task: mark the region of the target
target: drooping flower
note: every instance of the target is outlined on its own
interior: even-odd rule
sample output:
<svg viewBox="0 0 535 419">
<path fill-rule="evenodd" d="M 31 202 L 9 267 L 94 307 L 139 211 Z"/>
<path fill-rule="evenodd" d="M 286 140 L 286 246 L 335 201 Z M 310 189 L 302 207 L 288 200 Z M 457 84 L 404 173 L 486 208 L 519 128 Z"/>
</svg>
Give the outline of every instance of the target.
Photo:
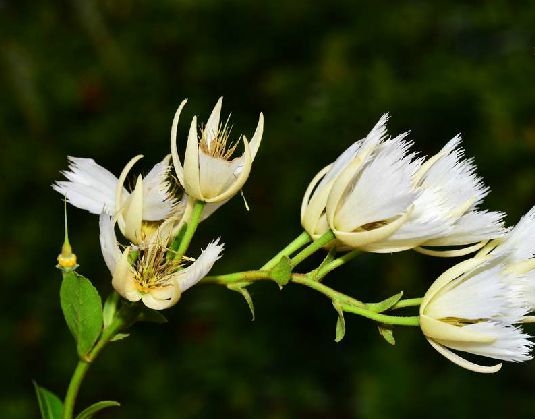
<svg viewBox="0 0 535 419">
<path fill-rule="evenodd" d="M 388 116 L 384 115 L 367 137 L 353 144 L 331 165 L 319 172 L 307 188 L 301 207 L 301 222 L 306 231 L 315 238 L 329 230 L 333 231 L 338 241 L 337 248 L 357 248 L 374 252 L 393 252 L 416 248 L 424 252 L 446 256 L 458 255 L 475 250 L 483 245 L 484 241 L 503 235 L 502 213 L 477 211 L 477 207 L 489 190 L 475 174 L 475 168 L 470 160 L 462 160 L 463 152 L 459 147 L 460 137 L 455 137 L 436 155 L 426 161 L 407 152 L 411 145 L 405 134 L 392 138 L 387 138 L 385 124 Z M 421 249 L 421 246 L 465 246 L 478 243 L 461 250 L 440 252 Z"/>
<path fill-rule="evenodd" d="M 170 169 L 170 156 L 167 156 L 150 170 L 146 177 L 138 176 L 134 189 L 129 193 L 124 187 L 124 183 L 128 174 L 132 167 L 143 156 L 136 156 L 127 164 L 118 178 L 91 159 L 69 157 L 69 170 L 63 172 L 67 180 L 59 181 L 52 185 L 53 189 L 65 196 L 68 202 L 77 207 L 95 214 L 106 213 L 117 217 L 120 231 L 134 243 L 139 243 L 149 237 L 160 222 L 172 214 L 183 212 L 184 203 L 176 201 L 169 191 L 167 176 Z"/>
<path fill-rule="evenodd" d="M 224 245 L 217 240 L 210 242 L 196 261 L 184 268 L 182 260 L 176 260 L 169 256 L 169 243 L 172 237 L 173 220 L 169 219 L 162 224 L 149 241 L 140 246 L 127 246 L 125 250 L 121 251 L 115 235 L 115 223 L 108 214 L 102 213 L 100 217 L 100 240 L 102 253 L 107 266 L 112 275 L 112 285 L 121 296 L 130 301 L 142 301 L 147 307 L 157 310 L 168 308 L 175 304 L 179 299 L 182 293 L 201 280 L 210 270 L 215 262 L 220 258 Z"/>
<path fill-rule="evenodd" d="M 224 124 L 220 124 L 220 115 L 222 103 L 221 97 L 216 104 L 205 126 L 198 136 L 197 118 L 193 117 L 189 131 L 183 165 L 178 154 L 177 141 L 177 126 L 181 112 L 187 101 L 182 101 L 174 116 L 171 133 L 171 146 L 173 162 L 178 179 L 188 195 L 194 199 L 218 206 L 225 202 L 241 190 L 250 173 L 251 167 L 261 142 L 263 131 L 263 113 L 260 114 L 256 129 L 250 142 L 242 135 L 244 151 L 240 157 L 232 158 L 238 144 L 229 142 L 230 130 L 227 120 Z"/>
<path fill-rule="evenodd" d="M 502 365 L 483 366 L 467 360 L 453 351 L 459 351 L 496 359 L 513 362 L 521 362 L 531 359 L 530 350 L 532 345 L 527 334 L 523 333 L 519 326 L 528 311 L 521 292 L 524 277 L 508 271 L 503 258 L 493 258 L 489 256 L 480 256 L 462 262 L 446 271 L 434 282 L 425 295 L 420 306 L 420 324 L 423 333 L 431 345 L 449 360 L 463 367 L 476 372 L 489 373 L 498 371 Z"/>
</svg>

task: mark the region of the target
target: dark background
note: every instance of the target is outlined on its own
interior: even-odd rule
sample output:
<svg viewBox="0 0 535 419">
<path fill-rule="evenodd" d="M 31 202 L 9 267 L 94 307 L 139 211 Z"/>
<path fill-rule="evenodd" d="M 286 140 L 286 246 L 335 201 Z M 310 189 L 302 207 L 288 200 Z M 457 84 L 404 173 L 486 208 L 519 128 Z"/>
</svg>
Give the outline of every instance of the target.
<svg viewBox="0 0 535 419">
<path fill-rule="evenodd" d="M 224 95 L 224 115 L 233 112 L 233 135 L 253 133 L 260 110 L 266 115 L 264 140 L 244 192 L 252 211 L 246 213 L 240 198 L 235 198 L 201 226 L 192 253 L 218 235 L 227 243 L 225 256 L 213 270 L 220 273 L 257 267 L 300 232 L 298 213 L 302 194 L 311 177 L 354 141 L 365 135 L 385 110 L 391 112 L 390 131 L 395 134 L 409 129 L 417 151 L 430 156 L 450 138 L 461 131 L 468 156 L 474 156 L 480 173 L 493 191 L 484 203 L 487 209 L 507 211 L 510 226 L 535 203 L 535 54 L 535 2 L 479 1 L 468 2 L 306 1 L 283 2 L 195 0 L 173 1 L 95 0 L 48 1 L 0 0 L 0 205 L 2 209 L 0 281 L 2 289 L 0 325 L 1 364 L 0 417 L 17 419 L 38 417 L 31 379 L 62 395 L 76 361 L 72 338 L 64 325 L 58 301 L 60 276 L 54 265 L 62 241 L 63 203 L 50 185 L 66 167 L 66 155 L 92 157 L 117 175 L 130 158 L 139 153 L 146 155 L 139 167 L 146 171 L 169 150 L 169 132 L 173 113 L 182 98 L 190 98 L 180 129 L 182 141 L 193 113 L 205 120 L 219 96 Z M 271 282 L 250 287 L 258 318 L 253 323 L 241 296 L 218 286 L 198 286 L 187 293 L 177 306 L 166 312 L 171 322 L 162 326 L 140 325 L 131 337 L 106 349 L 85 380 L 78 407 L 103 399 L 119 400 L 124 407 L 99 416 L 112 418 L 247 418 L 270 419 L 303 418 L 524 418 L 535 416 L 535 362 L 508 364 L 497 375 L 476 375 L 452 364 L 430 348 L 418 328 L 396 329 L 397 344 L 394 348 L 381 339 L 372 322 L 348 314 L 346 339 L 334 343 L 336 315 L 328 300 L 310 290 L 292 284 L 281 291 Z M 379 300 L 403 289 L 408 297 L 421 296 L 436 276 L 455 261 L 435 259 L 411 252 L 388 255 L 365 254 L 327 278 L 329 285 L 367 301 Z M 111 291 L 110 278 L 99 252 L 97 218 L 77 209 L 69 209 L 71 238 L 80 263 L 79 271 L 91 278 L 103 295 Z"/>
</svg>

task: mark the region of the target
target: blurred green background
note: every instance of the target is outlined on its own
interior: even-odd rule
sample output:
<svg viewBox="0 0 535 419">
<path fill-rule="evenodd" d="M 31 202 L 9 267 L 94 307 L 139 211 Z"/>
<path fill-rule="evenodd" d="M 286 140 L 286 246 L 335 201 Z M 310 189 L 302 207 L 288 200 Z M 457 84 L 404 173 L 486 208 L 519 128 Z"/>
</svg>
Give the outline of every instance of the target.
<svg viewBox="0 0 535 419">
<path fill-rule="evenodd" d="M 2 209 L 0 281 L 2 285 L 0 417 L 16 419 L 38 417 L 31 379 L 62 395 L 76 361 L 72 338 L 64 325 L 58 302 L 60 276 L 54 265 L 62 241 L 63 203 L 50 185 L 66 167 L 66 155 L 91 157 L 117 175 L 125 163 L 139 152 L 146 156 L 140 166 L 146 171 L 169 150 L 169 130 L 174 111 L 182 98 L 190 98 L 180 129 L 182 141 L 193 113 L 205 121 L 218 96 L 224 96 L 224 115 L 232 111 L 233 134 L 252 135 L 260 110 L 266 115 L 264 141 L 244 192 L 252 211 L 246 213 L 240 198 L 235 198 L 201 226 L 192 254 L 218 235 L 227 243 L 225 256 L 214 269 L 221 273 L 258 266 L 300 231 L 298 212 L 302 194 L 311 177 L 354 141 L 364 136 L 384 111 L 391 112 L 390 131 L 395 134 L 409 129 L 417 151 L 433 155 L 450 137 L 462 132 L 467 155 L 475 157 L 479 172 L 492 189 L 484 207 L 507 212 L 510 226 L 535 203 L 535 2 L 527 1 L 428 2 L 424 1 L 304 1 L 279 2 L 195 0 L 175 1 L 94 0 L 33 1 L 0 0 L 0 205 Z M 397 344 L 394 348 L 382 340 L 373 323 L 348 314 L 346 339 L 334 343 L 336 315 L 328 300 L 294 284 L 281 291 L 272 283 L 251 286 L 257 317 L 253 323 L 241 296 L 218 286 L 198 286 L 187 293 L 176 307 L 166 312 L 171 322 L 162 326 L 140 325 L 131 338 L 108 347 L 86 378 L 78 407 L 103 399 L 119 400 L 124 406 L 99 416 L 111 418 L 247 418 L 270 419 L 303 418 L 526 418 L 535 416 L 535 362 L 505 365 L 500 373 L 489 376 L 473 374 L 449 363 L 430 347 L 417 328 L 396 329 Z M 421 296 L 436 276 L 455 261 L 438 260 L 411 252 L 389 255 L 365 254 L 327 278 L 329 285 L 370 302 L 403 290 L 408 297 Z M 77 209 L 69 209 L 71 239 L 80 262 L 79 271 L 92 279 L 103 295 L 111 291 L 110 278 L 99 252 L 97 218 Z"/>
</svg>

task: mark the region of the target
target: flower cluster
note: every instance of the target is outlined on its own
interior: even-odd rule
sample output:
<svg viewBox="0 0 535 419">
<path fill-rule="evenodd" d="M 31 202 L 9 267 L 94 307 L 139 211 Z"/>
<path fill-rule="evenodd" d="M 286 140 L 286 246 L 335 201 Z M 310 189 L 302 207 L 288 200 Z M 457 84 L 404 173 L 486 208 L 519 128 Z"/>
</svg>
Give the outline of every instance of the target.
<svg viewBox="0 0 535 419">
<path fill-rule="evenodd" d="M 130 301 L 142 301 L 147 307 L 159 310 L 173 306 L 184 291 L 206 276 L 223 251 L 224 246 L 218 239 L 209 243 L 198 259 L 188 266 L 183 265 L 188 259 L 184 255 L 188 242 L 180 252 L 175 242 L 188 223 L 192 223 L 192 212 L 196 203 L 202 203 L 202 219 L 207 217 L 239 191 L 247 179 L 262 138 L 263 130 L 263 114 L 259 117 L 258 125 L 250 143 L 243 137 L 244 152 L 240 157 L 232 158 L 238 143 L 229 143 L 230 130 L 228 123 L 220 124 L 222 99 L 219 99 L 199 136 L 196 116 L 191 122 L 183 166 L 178 154 L 176 134 L 180 114 L 186 103 L 186 99 L 181 103 L 175 115 L 171 133 L 171 153 L 153 167 L 145 177 L 138 174 L 132 191 L 125 189 L 125 181 L 135 163 L 144 156 L 139 155 L 129 161 L 118 178 L 91 159 L 69 157 L 69 170 L 62 172 L 67 180 L 56 182 L 52 187 L 64 196 L 70 204 L 100 216 L 100 239 L 102 254 L 113 278 L 112 285 L 121 296 Z M 115 233 L 116 224 L 129 243 L 120 246 Z M 177 194 L 172 184 L 172 178 L 177 178 L 183 194 Z"/>
<path fill-rule="evenodd" d="M 424 250 L 420 246 L 468 246 L 502 236 L 504 232 L 502 221 L 503 213 L 478 211 L 477 207 L 489 191 L 475 174 L 475 168 L 470 160 L 462 160 L 463 152 L 459 147 L 460 136 L 453 138 L 438 154 L 427 160 L 407 151 L 412 144 L 406 139 L 407 133 L 388 139 L 386 128 L 387 115 L 383 115 L 377 124 L 364 139 L 354 143 L 331 164 L 318 173 L 308 186 L 301 207 L 301 222 L 306 231 L 314 237 L 319 237 L 330 229 L 336 235 L 338 248 L 356 248 L 373 252 L 395 252 L 413 248 Z M 472 245 L 464 249 L 455 251 L 445 251 L 443 255 L 458 255 L 476 250 Z"/>
<path fill-rule="evenodd" d="M 458 355 L 458 351 L 500 360 L 518 362 L 530 359 L 531 342 L 520 326 L 534 319 L 528 315 L 535 310 L 535 207 L 512 229 L 504 228 L 504 213 L 479 209 L 489 189 L 477 175 L 473 161 L 464 157 L 460 136 L 453 137 L 434 157 L 426 158 L 412 151 L 407 132 L 391 138 L 386 132 L 387 115 L 383 115 L 366 137 L 354 143 L 313 178 L 305 192 L 301 207 L 301 223 L 306 233 L 284 249 L 259 270 L 222 276 L 221 282 L 243 294 L 251 306 L 250 298 L 244 288 L 254 276 L 275 280 L 281 286 L 291 280 L 311 287 L 331 297 L 341 317 L 344 310 L 363 314 L 384 324 L 408 324 L 409 320 L 386 316 L 381 312 L 393 308 L 401 297 L 385 300 L 384 304 L 367 305 L 348 297 L 337 303 L 341 294 L 319 283 L 324 275 L 351 258 L 347 255 L 336 260 L 330 256 L 310 275 L 293 273 L 294 266 L 322 246 L 334 253 L 364 251 L 379 253 L 391 253 L 412 249 L 428 255 L 447 257 L 476 254 L 441 274 L 419 301 L 419 314 L 412 325 L 419 325 L 425 337 L 437 351 L 458 365 L 477 372 L 496 372 L 502 365 L 481 365 Z M 191 120 L 184 156 L 180 158 L 177 141 L 177 127 L 186 99 L 177 108 L 171 127 L 171 152 L 152 168 L 146 176 L 138 175 L 130 191 L 124 185 L 140 155 L 129 161 L 118 178 L 91 159 L 69 157 L 70 167 L 63 173 L 66 179 L 52 185 L 72 205 L 99 215 L 101 250 L 115 290 L 128 301 L 141 301 L 149 308 L 160 310 L 175 305 L 182 293 L 205 277 L 222 254 L 224 246 L 219 239 L 212 240 L 195 261 L 185 255 L 197 225 L 240 191 L 248 177 L 262 139 L 264 122 L 262 113 L 250 141 L 244 135 L 238 142 L 230 142 L 230 122 L 220 123 L 223 99 L 219 99 L 204 126 L 199 129 L 196 116 Z M 75 257 L 66 246 L 59 264 L 70 269 L 76 266 Z M 128 243 L 118 244 L 116 226 Z M 244 150 L 239 157 L 233 157 L 241 141 Z M 310 245 L 291 259 L 290 255 L 311 241 Z"/>
</svg>

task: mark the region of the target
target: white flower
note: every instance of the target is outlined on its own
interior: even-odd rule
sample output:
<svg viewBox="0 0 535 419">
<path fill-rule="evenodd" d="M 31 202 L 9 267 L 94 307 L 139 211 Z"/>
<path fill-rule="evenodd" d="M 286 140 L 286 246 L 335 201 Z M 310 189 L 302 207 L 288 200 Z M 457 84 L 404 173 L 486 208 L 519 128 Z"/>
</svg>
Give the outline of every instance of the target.
<svg viewBox="0 0 535 419">
<path fill-rule="evenodd" d="M 488 247 L 480 252 L 479 256 L 484 256 L 488 254 L 488 257 L 502 261 L 506 264 L 507 270 L 510 274 L 523 277 L 523 281 L 517 282 L 521 287 L 522 296 L 528 305 L 531 311 L 535 311 L 535 206 L 528 213 L 524 215 L 514 228 L 513 227 L 504 238 L 495 240 L 490 243 Z"/>
<path fill-rule="evenodd" d="M 420 309 L 420 323 L 422 331 L 432 346 L 449 360 L 472 371 L 485 373 L 496 372 L 501 368 L 501 364 L 490 366 L 479 365 L 469 361 L 452 351 L 460 351 L 505 361 L 520 362 L 531 359 L 530 350 L 532 343 L 516 324 L 521 323 L 528 310 L 520 292 L 523 277 L 508 272 L 505 266 L 497 259 L 486 256 L 466 260 L 444 272 L 433 284 L 424 296 Z"/>
<path fill-rule="evenodd" d="M 190 127 L 183 165 L 178 154 L 176 135 L 179 116 L 187 100 L 182 101 L 175 114 L 171 132 L 171 146 L 173 162 L 178 179 L 188 195 L 194 199 L 209 203 L 221 205 L 241 190 L 250 173 L 252 163 L 256 155 L 261 142 L 263 131 L 263 115 L 261 112 L 257 127 L 250 143 L 243 135 L 244 152 L 240 157 L 231 158 L 238 144 L 229 142 L 230 128 L 227 121 L 224 125 L 220 124 L 220 115 L 222 103 L 221 97 L 216 104 L 205 126 L 201 131 L 199 138 L 197 130 L 197 118 L 193 117 Z"/>
<path fill-rule="evenodd" d="M 337 248 L 357 248 L 374 252 L 394 252 L 422 246 L 436 246 L 467 245 L 498 237 L 504 233 L 501 220 L 504 215 L 494 212 L 479 212 L 475 209 L 489 191 L 474 173 L 475 169 L 470 160 L 462 160 L 462 150 L 458 148 L 460 137 L 455 137 L 441 151 L 426 162 L 407 152 L 412 143 L 405 140 L 406 134 L 387 139 L 385 124 L 388 116 L 384 115 L 366 138 L 353 144 L 331 165 L 319 172 L 307 188 L 301 207 L 301 219 L 303 227 L 314 239 L 331 229 L 338 240 Z M 458 255 L 475 250 L 484 244 L 479 244 L 464 249 L 442 252 L 420 249 L 424 252 L 446 256 Z"/>
<path fill-rule="evenodd" d="M 183 211 L 183 204 L 179 205 L 168 191 L 167 175 L 170 168 L 170 156 L 166 156 L 163 160 L 152 168 L 145 178 L 139 175 L 132 193 L 128 192 L 123 186 L 128 173 L 132 167 L 143 156 L 136 156 L 127 164 L 118 178 L 91 159 L 69 157 L 69 170 L 63 172 L 67 181 L 59 181 L 52 185 L 55 190 L 65 196 L 68 202 L 77 207 L 95 214 L 104 212 L 118 217 L 118 222 L 121 232 L 134 243 L 138 243 L 146 238 L 154 229 L 154 222 L 162 220 L 179 211 Z"/>
<path fill-rule="evenodd" d="M 177 261 L 167 257 L 169 243 L 173 224 L 171 220 L 167 220 L 160 226 L 150 242 L 141 247 L 128 246 L 122 253 L 117 242 L 114 229 L 115 224 L 109 215 L 102 213 L 100 217 L 100 241 L 104 260 L 112 275 L 112 285 L 119 294 L 129 301 L 142 301 L 147 307 L 157 310 L 165 309 L 177 303 L 182 293 L 201 280 L 210 270 L 215 262 L 220 258 L 224 245 L 217 240 L 210 243 L 195 262 L 185 268 L 181 265 L 182 261 Z"/>
</svg>

